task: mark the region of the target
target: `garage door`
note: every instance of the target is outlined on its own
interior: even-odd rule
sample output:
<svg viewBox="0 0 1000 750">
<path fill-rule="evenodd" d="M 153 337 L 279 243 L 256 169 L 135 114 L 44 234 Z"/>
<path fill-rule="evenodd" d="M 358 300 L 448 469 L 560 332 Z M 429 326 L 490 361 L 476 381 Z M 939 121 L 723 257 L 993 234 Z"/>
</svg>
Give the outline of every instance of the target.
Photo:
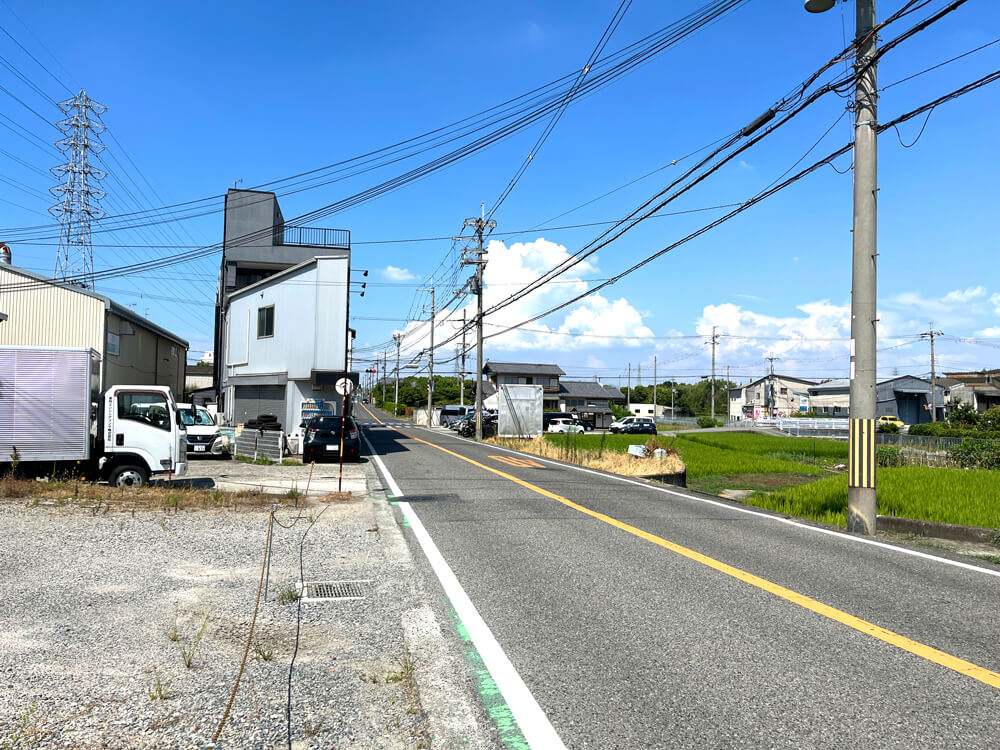
<svg viewBox="0 0 1000 750">
<path fill-rule="evenodd" d="M 233 418 L 235 423 L 241 424 L 262 414 L 268 414 L 275 415 L 280 423 L 285 422 L 286 410 L 285 405 L 286 385 L 246 385 L 234 387 L 234 403 Z"/>
<path fill-rule="evenodd" d="M 910 395 L 897 394 L 897 401 L 899 409 L 899 416 L 902 421 L 907 424 L 917 424 L 920 420 L 920 412 L 919 408 L 918 397 Z"/>
</svg>

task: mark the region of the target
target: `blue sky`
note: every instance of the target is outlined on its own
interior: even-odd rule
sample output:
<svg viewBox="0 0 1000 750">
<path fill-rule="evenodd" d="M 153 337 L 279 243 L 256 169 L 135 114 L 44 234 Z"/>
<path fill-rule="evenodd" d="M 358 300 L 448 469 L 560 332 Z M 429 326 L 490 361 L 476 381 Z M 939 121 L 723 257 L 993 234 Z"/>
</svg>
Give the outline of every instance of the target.
<svg viewBox="0 0 1000 750">
<path fill-rule="evenodd" d="M 36 3 L 2 0 L 0 22 L 55 78 L 0 33 L 0 54 L 53 99 L 81 88 L 109 107 L 104 208 L 111 214 L 221 194 L 239 179 L 243 188 L 349 158 L 447 124 L 581 68 L 618 3 L 305 3 Z M 694 378 L 708 374 L 707 334 L 719 326 L 719 369 L 742 381 L 763 374 L 769 352 L 781 372 L 814 378 L 846 376 L 851 244 L 851 176 L 827 167 L 595 295 L 516 332 L 488 339 L 485 355 L 498 360 L 558 362 L 570 375 L 616 382 L 630 363 L 648 380 L 656 356 L 659 376 Z M 813 17 L 797 2 L 753 1 L 608 87 L 570 106 L 496 216 L 499 233 L 620 219 L 693 162 L 684 156 L 747 124 L 843 48 L 854 26 L 852 2 Z M 935 109 L 915 146 L 904 149 L 892 130 L 880 136 L 880 375 L 929 372 L 929 347 L 915 336 L 931 324 L 948 335 L 938 344 L 939 370 L 1000 367 L 1000 274 L 996 260 L 997 88 L 987 87 Z M 380 241 L 452 236 L 501 193 L 543 129 L 539 123 L 483 152 L 383 197 L 322 219 L 318 225 L 352 230 L 354 267 L 370 270 L 365 298 L 351 298 L 359 359 L 384 349 L 394 331 L 405 331 L 404 356 L 413 357 L 427 344 L 426 294 L 415 291 L 433 277 L 444 300 L 466 276 L 451 240 L 376 244 Z M 830 95 L 663 210 L 682 211 L 744 201 L 782 175 L 830 129 L 802 166 L 845 144 L 852 133 L 844 98 Z M 0 112 L 24 138 L 0 128 L 0 148 L 31 166 L 1 156 L 0 241 L 17 235 L 17 227 L 49 223 L 46 172 L 60 157 L 39 143 L 53 141 L 58 110 L 6 68 L 0 68 L 0 83 L 43 118 L 0 91 Z M 99 283 L 97 288 L 190 340 L 194 359 L 210 345 L 218 255 L 163 270 Z M 724 213 L 720 209 L 649 219 L 544 290 L 487 318 L 487 333 L 496 333 L 582 292 Z M 882 87 L 1000 37 L 1000 8 L 985 0 L 971 1 L 887 55 L 878 69 Z M 600 226 L 501 236 L 490 245 L 486 301 L 494 304 L 599 234 Z M 221 239 L 222 219 L 217 210 L 189 221 L 96 236 L 94 252 L 98 270 L 177 252 L 176 246 L 212 245 Z M 1000 43 L 881 93 L 880 118 L 883 122 L 998 68 Z M 279 198 L 286 219 L 312 211 L 406 171 L 419 163 L 413 159 L 343 181 Z M 694 0 L 667 4 L 635 0 L 613 36 L 608 52 L 632 42 L 703 4 Z M 16 265 L 52 272 L 55 246 L 11 242 Z M 946 3 L 932 0 L 925 9 L 881 32 L 884 41 Z M 437 340 L 453 333 L 469 298 L 441 317 Z M 903 143 L 914 142 L 924 122 L 922 116 L 899 127 Z M 660 167 L 654 174 L 570 213 L 564 213 Z M 881 0 L 882 18 L 903 6 L 903 0 Z"/>
</svg>

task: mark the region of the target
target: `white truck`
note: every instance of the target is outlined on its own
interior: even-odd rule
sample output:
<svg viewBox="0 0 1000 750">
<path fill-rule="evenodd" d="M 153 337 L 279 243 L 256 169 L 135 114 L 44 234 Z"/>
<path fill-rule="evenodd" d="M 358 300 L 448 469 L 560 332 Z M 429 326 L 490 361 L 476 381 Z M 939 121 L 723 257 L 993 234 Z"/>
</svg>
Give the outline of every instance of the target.
<svg viewBox="0 0 1000 750">
<path fill-rule="evenodd" d="M 34 473 L 59 473 L 67 471 L 86 477 L 105 480 L 118 487 L 146 485 L 152 475 L 184 476 L 187 472 L 185 429 L 170 387 L 147 385 L 114 385 L 99 395 L 99 356 L 94 350 L 81 348 L 37 347 L 0 347 L 0 474 L 14 467 Z"/>
</svg>

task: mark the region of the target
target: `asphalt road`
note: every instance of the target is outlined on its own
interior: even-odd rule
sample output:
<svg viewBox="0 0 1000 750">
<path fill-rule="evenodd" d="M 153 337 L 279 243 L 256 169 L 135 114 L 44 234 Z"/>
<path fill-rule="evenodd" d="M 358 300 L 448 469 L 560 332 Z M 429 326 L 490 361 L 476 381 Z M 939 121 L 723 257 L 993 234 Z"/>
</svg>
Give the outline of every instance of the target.
<svg viewBox="0 0 1000 750">
<path fill-rule="evenodd" d="M 452 432 L 409 426 L 394 429 L 364 415 L 359 419 L 372 446 L 565 746 L 572 749 L 707 747 L 997 748 L 1000 718 L 1000 577 L 982 567 L 962 566 L 900 548 L 869 543 L 683 491 L 670 491 L 540 460 L 518 461 L 517 454 L 459 439 Z"/>
</svg>

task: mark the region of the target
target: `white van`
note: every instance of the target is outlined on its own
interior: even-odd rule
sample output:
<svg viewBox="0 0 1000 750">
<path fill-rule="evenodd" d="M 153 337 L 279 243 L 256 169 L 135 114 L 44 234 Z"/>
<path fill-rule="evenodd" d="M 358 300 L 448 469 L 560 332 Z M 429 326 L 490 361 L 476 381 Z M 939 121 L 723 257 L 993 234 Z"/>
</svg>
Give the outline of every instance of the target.
<svg viewBox="0 0 1000 750">
<path fill-rule="evenodd" d="M 222 435 L 213 415 L 202 406 L 195 407 L 188 403 L 178 403 L 177 406 L 182 420 L 186 428 L 187 438 L 187 453 L 196 454 L 219 456 L 226 452 L 227 447 L 226 440 Z"/>
</svg>

